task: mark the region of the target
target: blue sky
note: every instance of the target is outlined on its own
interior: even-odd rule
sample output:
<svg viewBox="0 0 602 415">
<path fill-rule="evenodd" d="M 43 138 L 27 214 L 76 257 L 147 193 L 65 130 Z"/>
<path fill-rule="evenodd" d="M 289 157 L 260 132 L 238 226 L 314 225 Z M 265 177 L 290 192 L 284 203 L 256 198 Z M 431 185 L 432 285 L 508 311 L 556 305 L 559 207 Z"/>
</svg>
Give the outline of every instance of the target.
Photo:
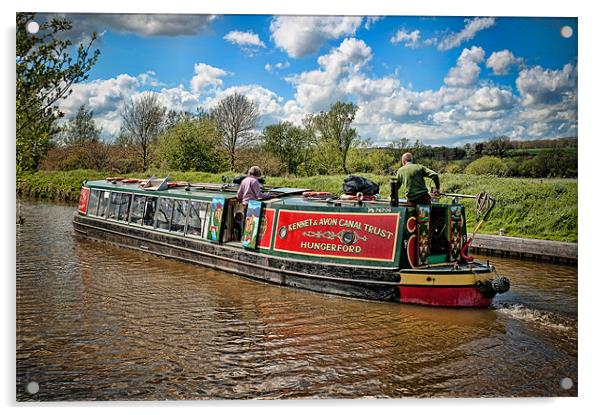
<svg viewBox="0 0 602 415">
<path fill-rule="evenodd" d="M 127 100 L 147 91 L 157 92 L 166 106 L 178 110 L 210 109 L 221 98 L 235 91 L 244 93 L 257 104 L 262 115 L 260 126 L 284 120 L 300 123 L 305 114 L 325 110 L 337 100 L 354 101 L 359 108 L 354 124 L 361 136 L 375 145 L 384 145 L 404 137 L 430 144 L 456 145 L 503 135 L 519 140 L 577 136 L 577 18 L 409 17 L 223 15 L 120 15 L 66 14 L 75 24 L 72 35 L 75 40 L 85 39 L 93 30 L 101 34 L 97 46 L 102 52 L 87 81 L 76 86 L 73 93 L 61 106 L 68 117 L 83 103 L 93 109 L 107 139 L 118 132 L 122 107 Z"/>
</svg>

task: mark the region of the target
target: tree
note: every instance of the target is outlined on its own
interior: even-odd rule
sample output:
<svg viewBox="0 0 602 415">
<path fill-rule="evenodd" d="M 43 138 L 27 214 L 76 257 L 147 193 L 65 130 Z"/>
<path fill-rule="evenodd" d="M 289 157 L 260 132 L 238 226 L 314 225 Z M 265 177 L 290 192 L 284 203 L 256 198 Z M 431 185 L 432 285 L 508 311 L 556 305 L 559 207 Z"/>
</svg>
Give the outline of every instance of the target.
<svg viewBox="0 0 602 415">
<path fill-rule="evenodd" d="M 220 100 L 216 107 L 211 110 L 210 115 L 219 128 L 223 147 L 228 151 L 230 167 L 234 171 L 235 165 L 236 154 L 238 150 L 247 146 L 254 141 L 254 132 L 259 116 L 258 110 L 253 102 L 245 96 L 239 93 L 235 93 Z"/>
<path fill-rule="evenodd" d="M 500 158 L 503 158 L 507 156 L 509 150 L 514 147 L 510 141 L 509 137 L 503 136 L 499 137 L 495 137 L 490 140 L 484 144 L 483 153 L 489 155 Z"/>
<path fill-rule="evenodd" d="M 66 145 L 83 144 L 98 142 L 103 128 L 97 128 L 93 116 L 93 110 L 87 110 L 85 105 L 81 105 L 76 115 L 69 120 L 62 129 L 61 136 L 61 143 Z"/>
<path fill-rule="evenodd" d="M 304 129 L 293 124 L 289 121 L 267 126 L 264 130 L 264 146 L 266 150 L 279 158 L 281 162 L 285 164 L 288 173 L 296 174 L 298 168 L 307 158 L 310 142 Z"/>
<path fill-rule="evenodd" d="M 73 28 L 71 22 L 59 17 L 40 24 L 38 35 L 27 32 L 27 25 L 35 19 L 35 13 L 17 13 L 16 56 L 16 161 L 18 172 L 37 169 L 41 159 L 48 149 L 50 140 L 58 131 L 54 122 L 63 116 L 58 106 L 59 99 L 67 98 L 71 93 L 73 84 L 87 79 L 89 71 L 96 62 L 100 52 L 96 50 L 92 52 L 91 47 L 96 38 L 96 33 L 92 34 L 89 43 L 80 43 L 75 57 L 71 56 L 72 41 L 64 38 L 64 34 Z"/>
<path fill-rule="evenodd" d="M 183 119 L 162 134 L 158 140 L 156 151 L 160 158 L 169 168 L 184 171 L 191 171 L 218 172 L 223 171 L 227 164 L 227 158 L 220 145 L 220 136 L 216 125 L 210 120 L 206 118 L 201 120 L 195 119 Z"/>
<path fill-rule="evenodd" d="M 358 143 L 358 135 L 355 129 L 350 127 L 353 121 L 358 108 L 356 104 L 350 103 L 335 102 L 328 112 L 322 112 L 311 117 L 311 121 L 319 137 L 320 145 L 325 144 L 325 149 L 330 147 L 334 149 L 337 158 L 344 173 L 348 174 L 347 163 L 347 157 L 349 149 Z"/>
<path fill-rule="evenodd" d="M 428 157 L 428 149 L 427 147 L 421 140 L 417 139 L 414 144 L 410 150 L 414 157 L 414 159 L 419 159 Z"/>
<path fill-rule="evenodd" d="M 145 172 L 149 166 L 150 146 L 155 142 L 160 133 L 164 130 L 165 124 L 166 109 L 160 103 L 158 94 L 151 92 L 147 92 L 142 94 L 139 98 L 132 100 L 124 106 L 120 136 L 117 141 L 122 144 L 130 144 L 135 148 L 142 159 L 142 165 Z"/>
</svg>

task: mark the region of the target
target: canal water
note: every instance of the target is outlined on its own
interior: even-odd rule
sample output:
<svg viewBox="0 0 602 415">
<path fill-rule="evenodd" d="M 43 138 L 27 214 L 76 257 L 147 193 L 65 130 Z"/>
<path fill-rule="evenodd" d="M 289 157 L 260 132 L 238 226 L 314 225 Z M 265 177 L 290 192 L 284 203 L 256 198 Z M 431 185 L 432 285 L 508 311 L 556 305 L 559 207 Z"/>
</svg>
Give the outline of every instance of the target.
<svg viewBox="0 0 602 415">
<path fill-rule="evenodd" d="M 16 212 L 26 221 L 17 225 L 16 304 L 16 353 L 17 399 L 21 401 L 294 398 L 346 398 L 565 396 L 577 396 L 577 271 L 575 267 L 492 258 L 500 273 L 511 277 L 512 291 L 497 297 L 491 309 L 443 309 L 355 300 L 265 284 L 228 274 L 99 243 L 77 240 L 73 237 L 71 221 L 75 206 L 20 200 Z"/>
</svg>

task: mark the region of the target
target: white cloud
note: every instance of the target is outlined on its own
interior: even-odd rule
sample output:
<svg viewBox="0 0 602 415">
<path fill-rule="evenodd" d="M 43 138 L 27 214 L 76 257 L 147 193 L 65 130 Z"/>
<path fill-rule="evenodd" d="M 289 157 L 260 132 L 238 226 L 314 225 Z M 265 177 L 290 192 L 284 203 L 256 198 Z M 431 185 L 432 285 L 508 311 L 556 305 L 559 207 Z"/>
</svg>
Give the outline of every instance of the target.
<svg viewBox="0 0 602 415">
<path fill-rule="evenodd" d="M 369 61 L 372 57 L 372 49 L 366 45 L 364 41 L 353 38 L 347 38 L 340 44 L 338 48 L 332 50 L 329 54 L 318 57 L 318 63 L 325 69 L 326 73 L 332 74 L 338 77 L 346 70 L 353 72 L 357 71 Z"/>
<path fill-rule="evenodd" d="M 516 85 L 523 98 L 524 105 L 552 104 L 567 100 L 576 102 L 576 86 L 577 70 L 570 64 L 566 64 L 562 70 L 555 70 L 545 69 L 539 66 L 522 70 L 519 75 L 516 81 Z"/>
<path fill-rule="evenodd" d="M 415 30 L 410 33 L 404 29 L 400 29 L 390 40 L 391 43 L 395 44 L 399 43 L 403 43 L 405 47 L 416 48 L 419 46 L 420 34 L 420 30 Z"/>
<path fill-rule="evenodd" d="M 134 33 L 144 36 L 165 36 L 196 35 L 208 28 L 216 17 L 215 15 L 190 14 L 102 14 L 96 13 L 90 14 L 68 13 L 60 14 L 44 14 L 44 19 L 51 19 L 54 15 L 66 18 L 73 23 L 73 27 L 69 34 L 72 39 L 79 41 L 90 36 L 92 32 L 100 33 L 108 29 L 122 33 Z"/>
<path fill-rule="evenodd" d="M 470 109 L 477 112 L 498 111 L 504 110 L 512 108 L 515 103 L 515 98 L 510 90 L 502 89 L 495 87 L 483 87 L 479 89 L 468 99 L 467 104 Z"/>
<path fill-rule="evenodd" d="M 121 74 L 116 77 L 105 80 L 96 80 L 85 83 L 74 84 L 72 88 L 73 92 L 68 98 L 60 103 L 60 108 L 66 115 L 65 119 L 74 116 L 80 106 L 83 105 L 94 111 L 94 117 L 98 125 L 103 128 L 104 132 L 110 134 L 117 134 L 121 123 L 121 110 L 123 103 L 135 93 L 140 83 L 137 78 L 126 74 Z"/>
<path fill-rule="evenodd" d="M 332 49 L 329 53 L 318 58 L 318 63 L 323 69 L 309 71 L 286 78 L 290 82 L 296 86 L 296 99 L 299 105 L 309 111 L 323 110 L 338 100 L 344 99 L 346 94 L 343 89 L 338 85 L 344 75 L 357 73 L 372 57 L 372 51 L 363 41 L 353 38 L 347 38 L 336 48 Z"/>
<path fill-rule="evenodd" d="M 165 86 L 165 84 L 159 81 L 157 77 L 155 72 L 151 70 L 147 71 L 147 72 L 140 74 L 137 77 L 138 82 L 139 80 L 140 85 L 145 86 L 158 87 Z"/>
<path fill-rule="evenodd" d="M 385 17 L 383 16 L 367 16 L 366 19 L 364 26 L 364 27 L 366 30 L 370 30 L 373 25 L 380 20 L 381 20 Z"/>
<path fill-rule="evenodd" d="M 223 82 L 221 78 L 228 75 L 228 72 L 216 67 L 203 63 L 197 63 L 194 67 L 195 74 L 190 83 L 191 90 L 195 93 L 200 93 L 209 90 L 217 88 L 222 86 Z"/>
<path fill-rule="evenodd" d="M 166 107 L 168 110 L 194 112 L 199 105 L 200 104 L 198 96 L 189 91 L 181 84 L 173 88 L 163 88 L 157 92 L 162 105 Z"/>
<path fill-rule="evenodd" d="M 363 18 L 350 16 L 275 16 L 270 25 L 271 36 L 276 46 L 284 50 L 290 57 L 301 58 L 317 51 L 326 40 L 333 39 L 337 39 L 344 36 L 354 35 L 361 24 Z"/>
<path fill-rule="evenodd" d="M 485 55 L 484 50 L 480 47 L 473 46 L 472 48 L 468 49 L 465 48 L 457 60 L 456 66 L 452 67 L 443 81 L 448 85 L 458 87 L 468 87 L 474 85 L 478 79 L 481 69 L 479 65 L 483 60 Z"/>
<path fill-rule="evenodd" d="M 237 45 L 241 47 L 262 48 L 266 47 L 263 41 L 261 41 L 258 35 L 250 31 L 246 32 L 238 31 L 232 31 L 227 34 L 224 37 L 225 40 L 233 44 Z"/>
<path fill-rule="evenodd" d="M 459 32 L 450 34 L 444 37 L 438 44 L 438 50 L 445 51 L 459 46 L 466 41 L 471 40 L 480 31 L 489 28 L 495 24 L 495 18 L 490 17 L 484 18 L 477 17 L 473 19 L 465 19 L 465 27 Z"/>
<path fill-rule="evenodd" d="M 487 60 L 486 65 L 489 68 L 493 69 L 494 75 L 504 75 L 508 73 L 510 68 L 515 65 L 519 66 L 523 64 L 523 59 L 515 57 L 513 53 L 506 49 L 498 52 L 493 52 Z"/>
<path fill-rule="evenodd" d="M 275 70 L 281 70 L 290 67 L 290 62 L 286 61 L 282 62 L 279 62 L 275 64 L 269 64 L 269 63 L 264 66 L 265 70 L 269 72 L 273 72 Z"/>
<path fill-rule="evenodd" d="M 391 77 L 386 77 L 374 79 L 368 78 L 361 74 L 355 74 L 346 81 L 343 86 L 345 90 L 348 94 L 355 94 L 359 99 L 364 100 L 380 96 L 391 96 L 399 86 L 399 80 Z"/>
</svg>

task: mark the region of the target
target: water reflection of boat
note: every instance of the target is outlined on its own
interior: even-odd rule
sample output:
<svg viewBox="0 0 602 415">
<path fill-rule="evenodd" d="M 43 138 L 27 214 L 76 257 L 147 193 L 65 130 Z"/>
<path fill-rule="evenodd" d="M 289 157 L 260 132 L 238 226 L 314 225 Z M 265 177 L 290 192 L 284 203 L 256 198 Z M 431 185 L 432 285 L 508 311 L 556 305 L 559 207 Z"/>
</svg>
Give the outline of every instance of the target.
<svg viewBox="0 0 602 415">
<path fill-rule="evenodd" d="M 360 193 L 353 199 L 342 199 L 302 189 L 288 188 L 271 188 L 270 193 L 275 197 L 247 210 L 246 221 L 237 222 L 245 208 L 236 199 L 237 186 L 230 184 L 192 184 L 155 179 L 144 181 L 120 178 L 86 182 L 82 188 L 79 208 L 73 219 L 74 229 L 78 235 L 160 255 L 203 265 L 278 284 L 334 294 L 368 299 L 441 306 L 488 307 L 495 295 L 508 289 L 507 279 L 494 278 L 495 267 L 474 260 L 465 252 L 468 245 L 464 208 L 455 197 L 450 203 L 434 203 L 430 205 L 415 205 L 394 199 L 363 201 Z M 258 227 L 252 225 L 258 217 Z"/>
</svg>

